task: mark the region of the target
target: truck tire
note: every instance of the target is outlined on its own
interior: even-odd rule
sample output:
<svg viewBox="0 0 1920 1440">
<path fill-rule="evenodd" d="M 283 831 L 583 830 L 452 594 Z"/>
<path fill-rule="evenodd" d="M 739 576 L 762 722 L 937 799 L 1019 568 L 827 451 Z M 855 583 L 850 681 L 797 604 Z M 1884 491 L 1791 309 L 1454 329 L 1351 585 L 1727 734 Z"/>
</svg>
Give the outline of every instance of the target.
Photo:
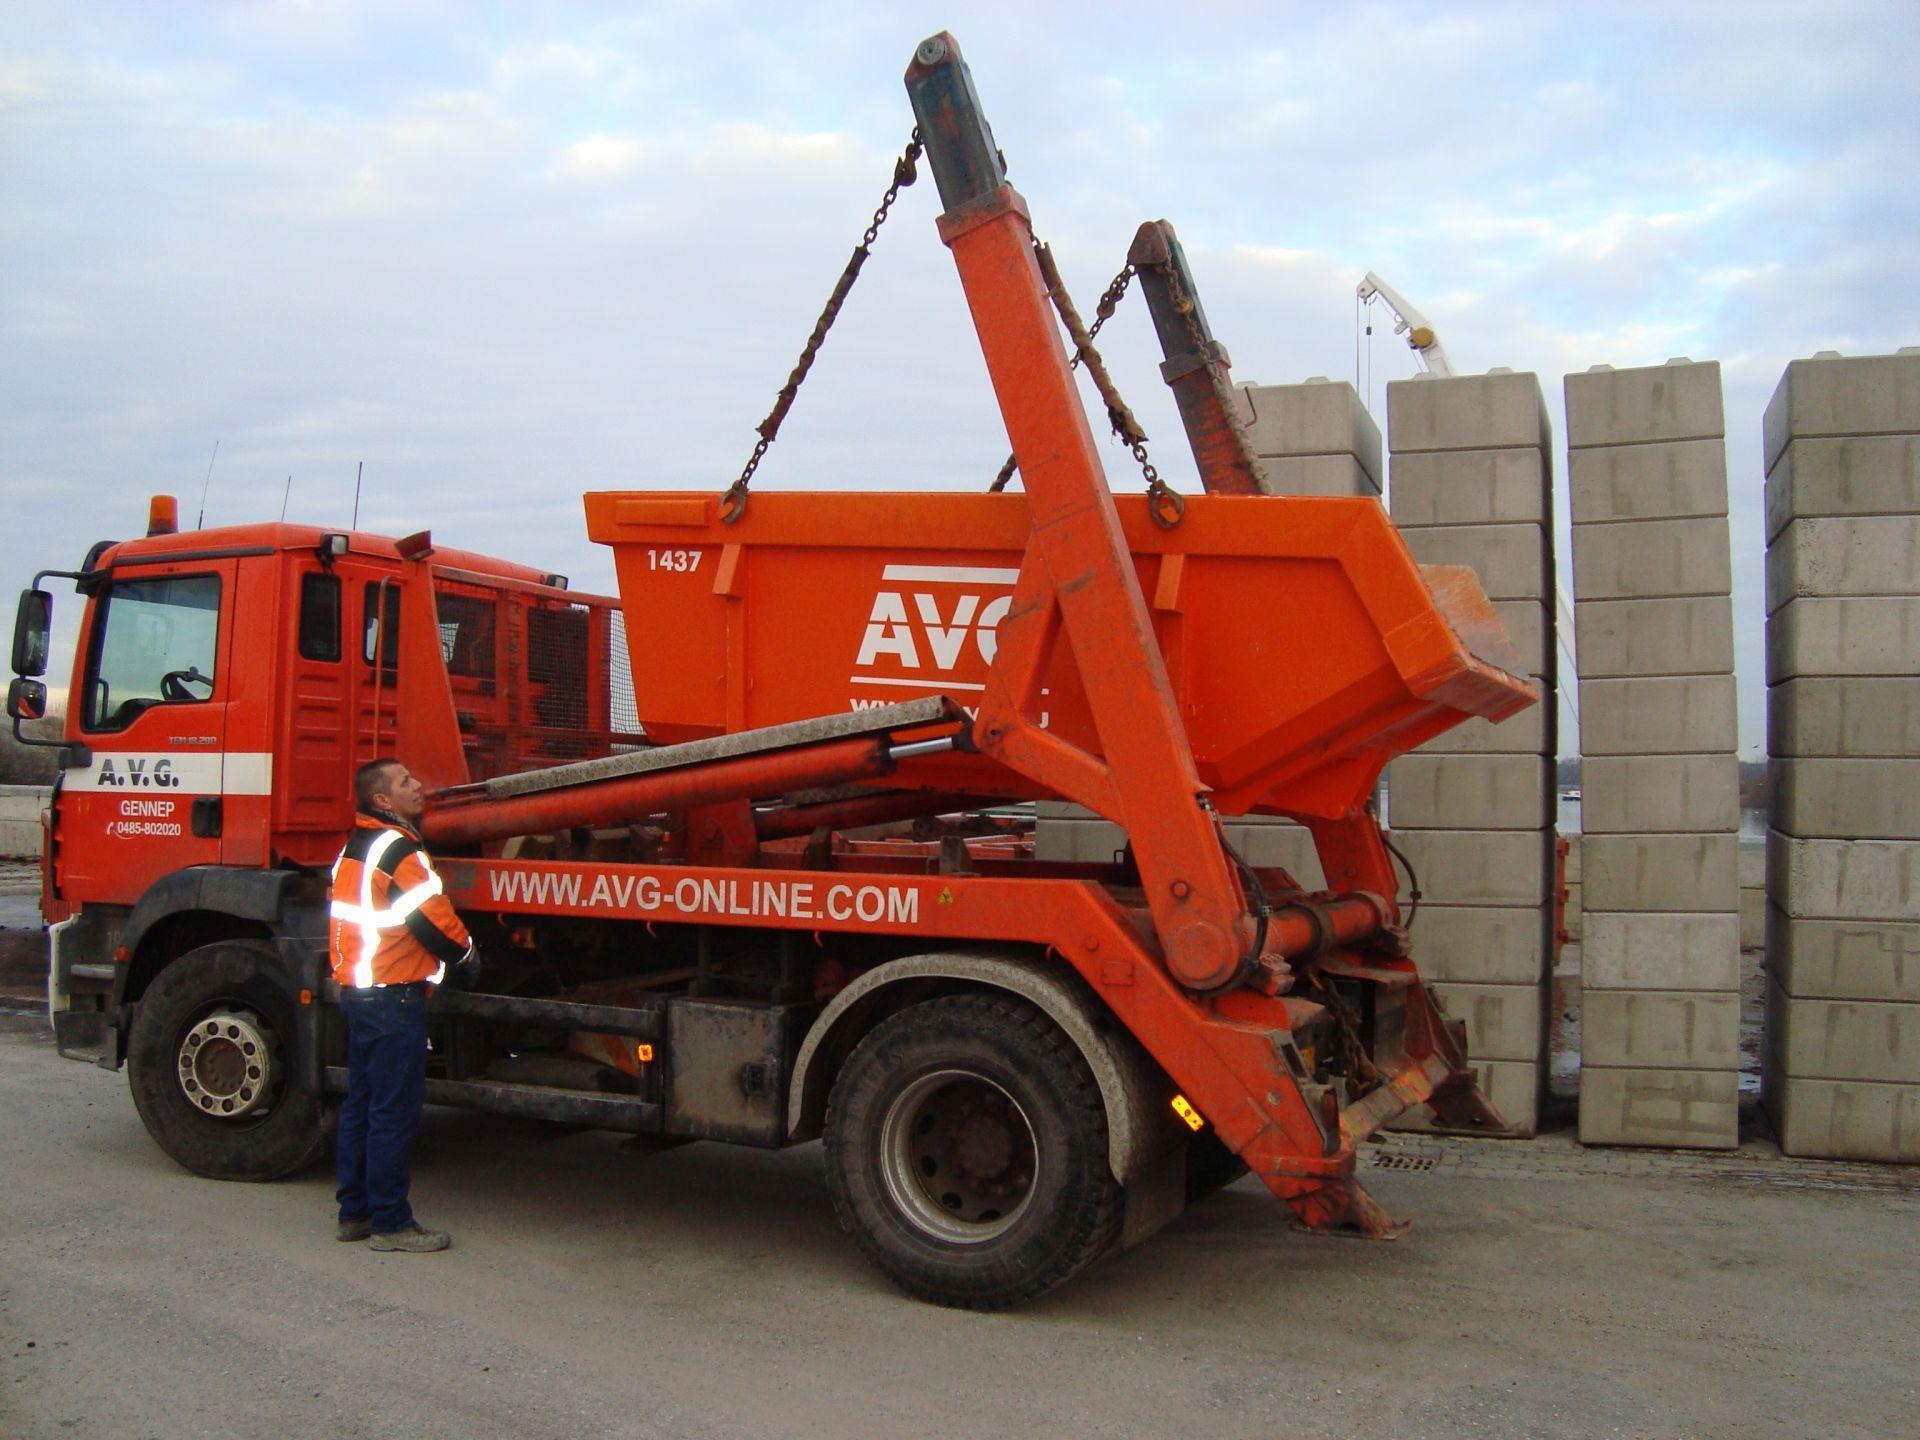
<svg viewBox="0 0 1920 1440">
<path fill-rule="evenodd" d="M 984 1310 L 1021 1304 L 1063 1283 L 1111 1248 L 1121 1231 L 1124 1197 L 1109 1168 L 1106 1114 L 1095 1079 L 1072 1042 L 1036 1008 L 1003 995 L 969 994 L 931 1000 L 906 1008 L 877 1025 L 846 1060 L 832 1088 L 824 1129 L 828 1180 L 837 1216 L 871 1262 L 909 1295 L 943 1305 Z"/>
<path fill-rule="evenodd" d="M 161 970 L 139 1001 L 129 1035 L 128 1071 L 135 1106 L 150 1135 L 168 1156 L 197 1175 L 224 1180 L 267 1181 L 293 1174 L 318 1158 L 327 1145 L 322 1097 L 303 1082 L 295 1045 L 296 998 L 292 980 L 271 945 L 235 939 L 213 943 L 185 953 Z"/>
</svg>

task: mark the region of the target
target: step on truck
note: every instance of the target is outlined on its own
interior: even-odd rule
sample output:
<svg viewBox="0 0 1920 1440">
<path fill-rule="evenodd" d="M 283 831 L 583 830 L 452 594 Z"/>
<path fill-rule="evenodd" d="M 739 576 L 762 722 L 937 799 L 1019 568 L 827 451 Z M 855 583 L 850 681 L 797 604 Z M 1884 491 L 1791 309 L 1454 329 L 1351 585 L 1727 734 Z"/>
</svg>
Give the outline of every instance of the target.
<svg viewBox="0 0 1920 1440">
<path fill-rule="evenodd" d="M 875 1266 L 913 1296 L 977 1309 L 1021 1303 L 1167 1223 L 1189 1202 L 1249 1170 L 1310 1230 L 1389 1238 L 1400 1229 L 1355 1179 L 1356 1145 L 1421 1104 L 1452 1127 L 1499 1129 L 1453 1023 L 1418 977 L 1394 859 L 1370 803 L 1385 761 L 1472 716 L 1498 721 L 1535 700 L 1472 573 L 1417 565 L 1376 501 L 1267 495 L 1178 242 L 1163 221 L 1142 226 L 1129 260 L 1160 334 L 1203 491 L 1111 491 L 1072 371 L 1085 363 L 1131 449 L 1130 420 L 1004 168 L 956 44 L 944 33 L 920 44 L 906 77 L 917 127 L 887 200 L 925 163 L 1014 454 L 992 492 L 748 493 L 749 472 L 725 492 L 612 491 L 584 497 L 589 535 L 612 548 L 620 599 L 573 592 L 563 577 L 433 543 L 281 523 L 183 531 L 160 496 L 142 537 L 96 545 L 76 571 L 42 573 L 20 602 L 8 704 L 16 725 L 45 711 L 52 580 L 70 580 L 85 604 L 46 835 L 42 904 L 52 928 L 51 1018 L 60 1054 L 128 1071 L 135 1107 L 159 1147 L 198 1176 L 269 1181 L 321 1158 L 345 1082 L 343 1031 L 324 948 L 327 872 L 351 823 L 350 775 L 365 759 L 397 754 L 433 789 L 423 830 L 485 959 L 478 986 L 432 997 L 429 1102 L 673 1142 L 706 1139 L 777 1149 L 819 1139 L 838 1219 Z M 1070 801 L 1123 827 L 1126 846 L 1102 864 L 1036 859 L 1033 801 Z M 1222 820 L 1287 815 L 1311 832 L 1325 888 L 1243 861 Z M 757 464 L 825 331 L 822 325 L 761 434 Z"/>
</svg>

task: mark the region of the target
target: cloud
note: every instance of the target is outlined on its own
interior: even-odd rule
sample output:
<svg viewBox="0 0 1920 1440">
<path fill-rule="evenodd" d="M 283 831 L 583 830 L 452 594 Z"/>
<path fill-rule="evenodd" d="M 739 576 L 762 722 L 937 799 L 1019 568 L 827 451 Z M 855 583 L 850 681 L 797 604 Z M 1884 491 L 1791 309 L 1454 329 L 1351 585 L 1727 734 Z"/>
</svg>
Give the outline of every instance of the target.
<svg viewBox="0 0 1920 1440">
<path fill-rule="evenodd" d="M 0 346 L 17 361 L 0 396 L 0 484 L 13 520 L 0 554 L 15 579 L 137 525 L 153 489 L 196 498 L 213 440 L 223 439 L 208 519 L 271 516 L 291 471 L 293 515 L 339 524 L 349 510 L 355 461 L 368 462 L 363 521 L 608 582 L 608 558 L 582 538 L 578 493 L 611 485 L 718 488 L 731 479 L 887 179 L 910 122 L 898 80 L 913 42 L 938 21 L 828 5 L 509 8 L 478 35 L 464 7 L 424 4 L 53 10 L 15 20 L 0 56 L 0 157 L 9 181 L 0 230 Z M 1758 412 L 1787 358 L 1829 345 L 1856 353 L 1920 341 L 1920 199 L 1887 180 L 1909 169 L 1920 98 L 1890 56 L 1920 41 L 1920 12 L 1904 6 L 1761 7 L 1738 26 L 1719 7 L 1630 7 L 1599 14 L 1492 4 L 1124 12 L 1120 44 L 1109 7 L 982 7 L 961 34 L 999 142 L 1085 313 L 1119 265 L 1139 221 L 1164 215 L 1180 229 L 1212 323 L 1243 378 L 1358 377 L 1373 400 L 1418 364 L 1384 323 L 1356 334 L 1353 285 L 1375 268 L 1427 311 L 1462 369 L 1535 369 L 1555 415 L 1564 372 L 1692 355 L 1725 361 L 1746 735 L 1758 738 Z M 771 487 L 984 486 L 1007 446 L 924 170 L 900 201 L 757 482 Z M 1174 483 L 1193 481 L 1150 324 L 1134 298 L 1102 335 L 1102 347 Z M 1103 447 L 1116 487 L 1137 484 L 1124 451 Z"/>
<path fill-rule="evenodd" d="M 564 180 L 593 184 L 605 183 L 625 178 L 648 158 L 649 148 L 638 136 L 595 134 L 564 147 L 554 166 L 554 175 Z"/>
</svg>

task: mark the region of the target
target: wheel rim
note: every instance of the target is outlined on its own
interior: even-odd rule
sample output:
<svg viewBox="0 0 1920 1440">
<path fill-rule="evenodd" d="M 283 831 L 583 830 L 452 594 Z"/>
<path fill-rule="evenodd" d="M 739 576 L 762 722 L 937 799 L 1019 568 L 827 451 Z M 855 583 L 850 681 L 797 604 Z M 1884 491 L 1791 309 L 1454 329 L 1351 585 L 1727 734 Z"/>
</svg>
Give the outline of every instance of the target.
<svg viewBox="0 0 1920 1440">
<path fill-rule="evenodd" d="M 271 1028 L 251 1010 L 221 1008 L 206 1015 L 184 1033 L 177 1050 L 176 1073 L 188 1102 L 197 1110 L 220 1120 L 239 1120 L 254 1116 L 267 1107 L 276 1077 Z"/>
<path fill-rule="evenodd" d="M 942 1069 L 917 1078 L 888 1105 L 880 1131 L 880 1169 L 892 1202 L 917 1229 L 947 1243 L 975 1244 L 996 1238 L 1015 1224 L 1031 1202 L 1039 1157 L 1031 1123 L 1015 1098 L 1002 1086 L 969 1070 Z"/>
</svg>

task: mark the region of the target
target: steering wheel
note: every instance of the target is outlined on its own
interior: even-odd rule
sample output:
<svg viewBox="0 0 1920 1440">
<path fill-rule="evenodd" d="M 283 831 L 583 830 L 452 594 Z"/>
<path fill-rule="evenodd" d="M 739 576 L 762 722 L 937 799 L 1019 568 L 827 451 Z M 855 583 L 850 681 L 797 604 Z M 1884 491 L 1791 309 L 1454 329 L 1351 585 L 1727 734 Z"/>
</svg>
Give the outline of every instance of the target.
<svg viewBox="0 0 1920 1440">
<path fill-rule="evenodd" d="M 169 702 L 193 702 L 210 698 L 213 685 L 212 677 L 201 673 L 195 666 L 182 670 L 169 671 L 161 676 L 159 686 L 162 698 Z M 195 695 L 187 688 L 190 683 L 207 686 L 207 695 Z"/>
</svg>

